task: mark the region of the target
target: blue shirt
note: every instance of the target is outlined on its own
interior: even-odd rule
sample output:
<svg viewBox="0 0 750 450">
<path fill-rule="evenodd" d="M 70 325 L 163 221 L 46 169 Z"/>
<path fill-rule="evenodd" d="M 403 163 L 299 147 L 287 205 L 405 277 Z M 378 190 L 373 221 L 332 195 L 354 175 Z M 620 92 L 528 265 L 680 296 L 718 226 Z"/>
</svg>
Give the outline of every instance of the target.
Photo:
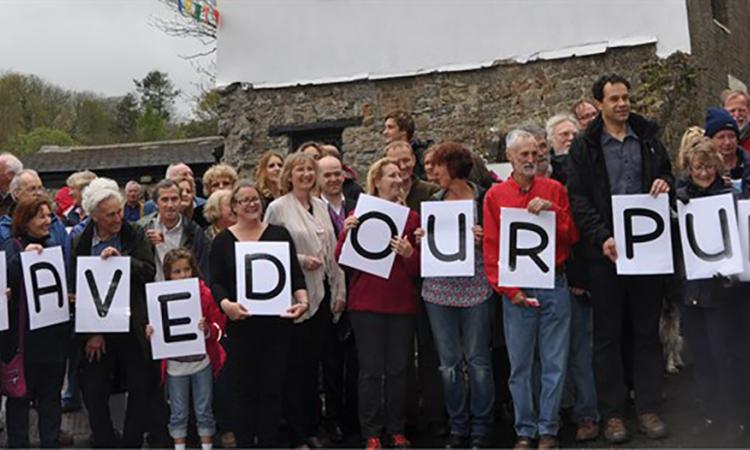
<svg viewBox="0 0 750 450">
<path fill-rule="evenodd" d="M 110 239 L 106 241 L 101 241 L 95 229 L 94 234 L 92 239 L 91 256 L 99 256 L 103 250 L 109 247 L 115 247 L 118 251 L 122 252 L 122 245 L 120 240 L 119 235 L 117 235 Z"/>
<path fill-rule="evenodd" d="M 628 125 L 624 141 L 619 141 L 603 129 L 600 140 L 609 179 L 611 194 L 616 195 L 637 194 L 642 193 L 642 169 L 641 146 L 640 139 Z"/>
</svg>

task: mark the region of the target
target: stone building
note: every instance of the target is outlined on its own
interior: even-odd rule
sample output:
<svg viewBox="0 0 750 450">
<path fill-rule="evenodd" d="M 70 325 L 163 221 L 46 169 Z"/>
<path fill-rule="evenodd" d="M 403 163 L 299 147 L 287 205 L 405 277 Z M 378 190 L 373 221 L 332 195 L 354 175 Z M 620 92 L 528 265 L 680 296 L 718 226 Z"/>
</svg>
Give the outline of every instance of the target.
<svg viewBox="0 0 750 450">
<path fill-rule="evenodd" d="M 232 46 L 230 29 L 219 36 L 219 80 L 223 86 L 219 131 L 225 138 L 225 160 L 244 169 L 251 169 L 261 152 L 271 149 L 286 153 L 310 138 L 337 144 L 343 150 L 345 161 L 363 173 L 369 163 L 379 155 L 384 143 L 381 133 L 385 114 L 396 107 L 414 113 L 418 138 L 437 141 L 448 139 L 460 141 L 492 161 L 502 158 L 502 135 L 515 126 L 531 123 L 542 125 L 548 116 L 568 110 L 577 99 L 589 97 L 592 82 L 603 73 L 617 72 L 632 80 L 635 109 L 663 124 L 665 140 L 675 152 L 681 134 L 687 125 L 703 123 L 705 108 L 718 102 L 719 92 L 728 87 L 743 87 L 750 79 L 750 2 L 740 0 L 663 0 L 664 7 L 677 12 L 662 23 L 640 25 L 636 14 L 631 25 L 625 11 L 610 10 L 598 12 L 593 2 L 583 6 L 594 6 L 577 27 L 584 27 L 622 12 L 623 27 L 632 27 L 636 36 L 623 35 L 614 29 L 608 37 L 607 24 L 576 46 L 575 36 L 562 48 L 537 52 L 525 57 L 495 59 L 489 64 L 476 63 L 444 69 L 405 71 L 384 69 L 378 76 L 340 77 L 334 59 L 330 64 L 331 78 L 320 77 L 309 82 L 294 73 L 276 83 L 250 73 L 246 78 L 222 66 L 222 45 Z M 661 2 L 633 1 L 644 16 L 653 13 L 648 7 Z M 543 25 L 537 25 L 526 33 L 544 33 Z M 540 42 L 539 50 L 548 48 L 549 40 Z M 499 47 L 496 54 L 503 56 L 507 49 Z M 684 31 L 673 31 L 683 21 Z M 532 9 L 526 14 L 533 18 L 538 13 Z M 561 15 L 564 11 L 550 11 L 545 14 Z M 664 50 L 680 38 L 681 43 Z M 615 2 L 621 9 L 626 2 Z"/>
</svg>

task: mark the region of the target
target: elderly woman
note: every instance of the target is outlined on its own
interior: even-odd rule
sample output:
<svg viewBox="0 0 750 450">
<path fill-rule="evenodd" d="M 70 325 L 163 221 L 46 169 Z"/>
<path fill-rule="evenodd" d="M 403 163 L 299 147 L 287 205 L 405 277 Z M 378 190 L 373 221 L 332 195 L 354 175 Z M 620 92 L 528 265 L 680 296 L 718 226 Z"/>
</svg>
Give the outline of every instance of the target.
<svg viewBox="0 0 750 450">
<path fill-rule="evenodd" d="M 64 219 L 63 221 L 66 226 L 74 226 L 81 222 L 86 216 L 84 209 L 81 206 L 81 194 L 84 188 L 93 180 L 97 177 L 95 173 L 87 170 L 71 174 L 66 181 L 71 196 L 74 202 L 63 214 Z"/>
<path fill-rule="evenodd" d="M 347 308 L 354 333 L 359 363 L 359 419 L 363 436 L 367 440 L 367 449 L 378 449 L 382 447 L 380 437 L 384 430 L 389 436 L 390 444 L 395 448 L 407 448 L 411 445 L 404 435 L 407 379 L 407 367 L 412 357 L 412 342 L 419 299 L 417 288 L 420 277 L 419 251 L 416 245 L 414 233 L 419 226 L 419 216 L 410 210 L 402 236 L 391 239 L 391 249 L 396 256 L 389 278 L 385 279 L 371 274 L 348 268 L 351 281 Z M 403 196 L 403 183 L 398 165 L 395 159 L 381 158 L 370 167 L 367 178 L 367 193 L 395 203 L 400 203 Z M 345 232 L 339 236 L 337 251 L 339 255 L 347 233 L 358 225 L 358 219 L 352 214 L 345 220 Z"/>
<path fill-rule="evenodd" d="M 743 373 L 746 369 L 748 354 L 744 329 L 748 321 L 746 305 L 747 285 L 717 274 L 714 278 L 685 281 L 681 309 L 682 328 L 693 354 L 694 374 L 703 418 L 692 431 L 698 435 L 713 431 L 723 432 L 726 437 L 737 437 L 747 424 L 743 414 L 745 407 L 742 394 L 745 390 Z M 733 188 L 721 178 L 726 172 L 725 160 L 716 144 L 709 140 L 703 140 L 687 149 L 684 156 L 686 184 L 678 188 L 677 199 L 685 204 L 693 199 L 719 195 L 733 192 Z"/>
<path fill-rule="evenodd" d="M 145 335 L 147 320 L 145 293 L 145 284 L 154 280 L 155 271 L 153 251 L 141 229 L 123 220 L 123 197 L 115 181 L 105 178 L 97 178 L 84 190 L 82 204 L 91 219 L 81 233 L 73 238 L 71 273 L 76 275 L 76 257 L 81 256 L 97 256 L 105 259 L 115 256 L 129 256 L 131 268 L 130 279 L 130 321 L 129 332 L 89 334 L 78 335 L 82 342 L 81 382 L 84 402 L 87 409 L 94 447 L 142 447 L 144 432 L 150 431 L 150 441 L 164 443 L 168 437 L 166 429 L 167 412 L 160 386 L 160 368 L 158 362 L 153 361 Z M 121 440 L 114 430 L 109 411 L 109 395 L 113 392 L 113 376 L 124 372 L 128 389 L 127 407 Z"/>
<path fill-rule="evenodd" d="M 287 228 L 293 239 L 297 250 L 297 257 L 304 273 L 311 308 L 297 321 L 293 332 L 288 375 L 286 414 L 290 432 L 290 442 L 292 447 L 307 445 L 318 448 L 321 444 L 317 436 L 318 369 L 321 361 L 323 344 L 323 326 L 343 310 L 345 303 L 345 285 L 344 276 L 335 259 L 336 239 L 333 226 L 324 202 L 313 194 L 317 181 L 317 164 L 312 155 L 300 152 L 287 156 L 282 170 L 281 185 L 284 194 L 270 204 L 266 212 L 265 220 L 268 224 L 281 225 Z"/>
<path fill-rule="evenodd" d="M 41 253 L 46 249 L 58 245 L 50 236 L 50 227 L 52 215 L 52 204 L 46 196 L 32 196 L 21 201 L 15 209 L 12 224 L 12 238 L 4 243 L 3 248 L 6 257 L 8 285 L 10 289 L 9 308 L 10 329 L 3 333 L 2 359 L 6 364 L 20 351 L 23 355 L 23 363 L 26 392 L 24 397 L 7 397 L 7 447 L 12 448 L 29 448 L 29 404 L 34 400 L 38 414 L 38 425 L 41 447 L 54 448 L 59 446 L 58 440 L 61 422 L 61 391 L 65 370 L 65 363 L 71 335 L 71 322 L 66 322 L 30 331 L 28 322 L 27 295 L 24 286 L 20 254 L 26 250 Z"/>
<path fill-rule="evenodd" d="M 422 288 L 422 294 L 435 339 L 445 393 L 446 410 L 449 416 L 450 436 L 447 445 L 451 448 L 465 448 L 471 442 L 471 447 L 487 447 L 492 425 L 492 413 L 494 405 L 494 386 L 492 377 L 490 347 L 491 343 L 492 290 L 484 273 L 482 253 L 482 217 L 484 189 L 467 180 L 474 165 L 472 152 L 456 142 L 445 142 L 434 146 L 432 175 L 441 189 L 431 199 L 438 201 L 468 200 L 472 202 L 477 216 L 472 226 L 475 245 L 475 267 L 473 276 L 425 278 Z M 467 365 L 470 390 L 466 390 L 463 374 L 464 361 Z M 417 236 L 423 236 L 425 232 L 421 228 Z"/>
<path fill-rule="evenodd" d="M 292 322 L 308 311 L 310 305 L 294 241 L 285 227 L 262 223 L 263 205 L 259 191 L 252 183 L 240 179 L 231 193 L 231 207 L 238 221 L 219 233 L 213 241 L 211 251 L 211 264 L 212 292 L 220 307 L 230 320 L 227 325 L 229 343 L 227 365 L 236 371 L 234 393 L 238 400 L 239 409 L 237 429 L 240 447 L 248 447 L 256 445 L 261 448 L 279 446 L 278 428 L 281 417 L 284 386 L 284 375 L 287 371 L 288 355 L 294 326 Z M 288 242 L 290 254 L 291 284 L 295 304 L 282 317 L 266 316 L 255 316 L 237 301 L 235 254 L 235 244 L 239 242 L 269 242 Z"/>
<path fill-rule="evenodd" d="M 284 157 L 280 153 L 273 151 L 266 151 L 260 158 L 254 174 L 254 178 L 256 185 L 260 191 L 264 202 L 264 208 L 268 206 L 272 201 L 281 196 L 280 181 L 280 177 L 284 161 Z"/>
<path fill-rule="evenodd" d="M 235 224 L 237 219 L 232 210 L 231 205 L 231 197 L 232 191 L 229 189 L 219 189 L 211 193 L 206 202 L 203 208 L 203 214 L 204 218 L 209 224 L 205 229 L 205 236 L 210 243 L 220 232 Z"/>
</svg>

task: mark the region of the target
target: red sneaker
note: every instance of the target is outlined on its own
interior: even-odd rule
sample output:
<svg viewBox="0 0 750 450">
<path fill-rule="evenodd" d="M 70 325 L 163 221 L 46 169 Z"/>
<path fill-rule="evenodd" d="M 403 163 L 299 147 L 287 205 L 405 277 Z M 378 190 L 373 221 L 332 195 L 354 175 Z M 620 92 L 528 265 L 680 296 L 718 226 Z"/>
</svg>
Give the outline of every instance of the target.
<svg viewBox="0 0 750 450">
<path fill-rule="evenodd" d="M 382 445 L 380 439 L 377 437 L 371 437 L 367 439 L 366 450 L 380 450 L 382 449 Z"/>
<path fill-rule="evenodd" d="M 391 443 L 393 448 L 398 449 L 407 449 L 411 448 L 411 444 L 409 440 L 402 434 L 396 434 L 391 437 Z"/>
</svg>

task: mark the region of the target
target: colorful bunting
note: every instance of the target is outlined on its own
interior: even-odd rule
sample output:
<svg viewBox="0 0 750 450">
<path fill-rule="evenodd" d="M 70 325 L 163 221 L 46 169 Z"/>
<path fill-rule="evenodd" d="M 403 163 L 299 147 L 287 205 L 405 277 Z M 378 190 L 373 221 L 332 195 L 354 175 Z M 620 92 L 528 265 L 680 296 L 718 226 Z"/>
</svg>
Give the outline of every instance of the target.
<svg viewBox="0 0 750 450">
<path fill-rule="evenodd" d="M 192 17 L 196 20 L 216 28 L 219 24 L 220 16 L 218 9 L 206 0 L 201 1 L 197 0 L 177 0 L 177 4 L 180 14 L 190 17 Z"/>
</svg>

